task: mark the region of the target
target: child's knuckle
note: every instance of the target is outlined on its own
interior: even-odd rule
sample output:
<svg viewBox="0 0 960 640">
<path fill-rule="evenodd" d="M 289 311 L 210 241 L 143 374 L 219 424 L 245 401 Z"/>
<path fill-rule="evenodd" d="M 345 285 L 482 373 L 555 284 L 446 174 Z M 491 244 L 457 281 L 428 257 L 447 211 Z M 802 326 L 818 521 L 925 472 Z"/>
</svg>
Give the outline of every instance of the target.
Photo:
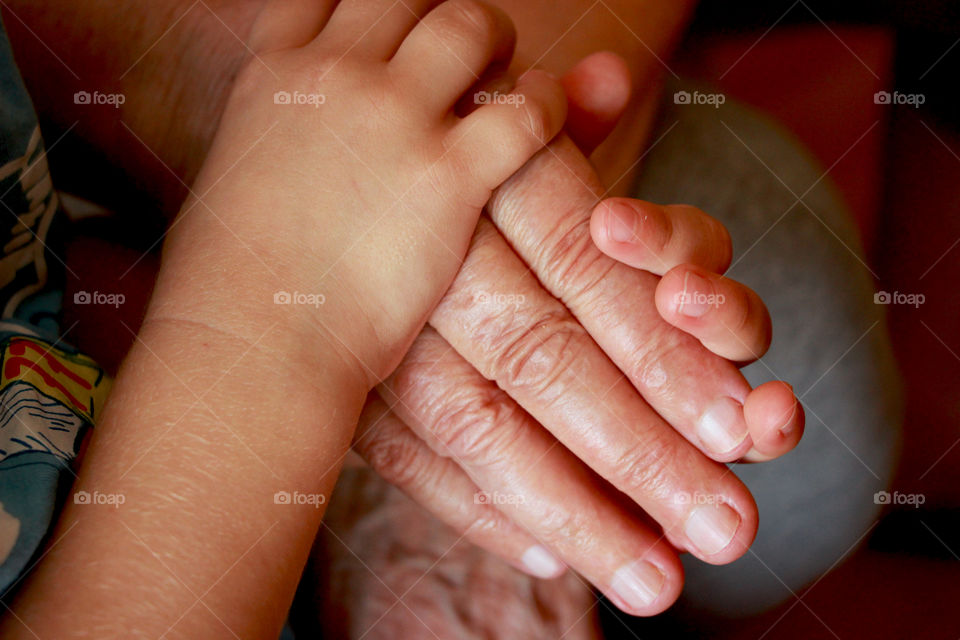
<svg viewBox="0 0 960 640">
<path fill-rule="evenodd" d="M 522 129 L 528 138 L 526 144 L 545 144 L 548 140 L 550 132 L 554 130 L 553 119 L 553 109 L 546 101 L 534 98 L 526 101 L 520 106 L 522 117 L 519 121 Z"/>
</svg>

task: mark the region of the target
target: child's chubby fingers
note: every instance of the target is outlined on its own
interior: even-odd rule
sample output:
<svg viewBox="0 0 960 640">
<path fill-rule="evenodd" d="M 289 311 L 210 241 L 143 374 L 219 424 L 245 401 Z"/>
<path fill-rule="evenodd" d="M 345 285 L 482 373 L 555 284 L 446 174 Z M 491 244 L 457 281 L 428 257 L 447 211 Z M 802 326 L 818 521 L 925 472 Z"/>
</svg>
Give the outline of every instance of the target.
<svg viewBox="0 0 960 640">
<path fill-rule="evenodd" d="M 744 285 L 694 265 L 682 265 L 669 270 L 658 284 L 655 297 L 656 306 L 661 316 L 669 323 L 697 338 L 707 349 L 722 357 L 735 362 L 746 363 L 760 358 L 769 348 L 772 336 L 771 319 L 766 307 L 757 294 Z"/>
<path fill-rule="evenodd" d="M 611 198 L 598 203 L 591 216 L 591 234 L 598 248 L 609 256 L 628 265 L 660 275 L 681 264 L 693 264 L 712 272 L 723 273 L 729 266 L 732 256 L 732 245 L 729 233 L 722 224 L 696 207 L 685 205 L 660 205 L 630 198 Z"/>
<path fill-rule="evenodd" d="M 492 190 L 512 175 L 562 130 L 567 112 L 567 102 L 561 85 L 555 77 L 543 71 L 533 70 L 520 77 L 512 92 L 502 95 L 493 103 L 482 106 L 455 125 L 448 135 L 447 147 L 452 166 L 465 168 L 464 175 Z"/>
<path fill-rule="evenodd" d="M 322 41 L 341 48 L 355 48 L 366 55 L 382 59 L 390 58 L 394 54 L 417 23 L 443 0 L 341 0 L 336 10 L 333 14 L 322 37 Z"/>
<path fill-rule="evenodd" d="M 406 86 L 426 107 L 431 116 L 448 112 L 469 88 L 479 81 L 490 67 L 506 69 L 513 54 L 516 38 L 516 33 L 512 22 L 502 10 L 479 0 L 448 0 L 435 8 L 409 33 L 390 62 L 390 69 L 397 82 Z"/>
<path fill-rule="evenodd" d="M 744 457 L 744 462 L 761 462 L 771 460 L 781 456 L 795 448 L 801 439 L 804 428 L 804 412 L 801 402 L 796 398 L 791 385 L 781 381 L 772 381 L 759 386 L 752 391 L 744 403 L 744 416 L 749 428 L 754 446 Z"/>
</svg>

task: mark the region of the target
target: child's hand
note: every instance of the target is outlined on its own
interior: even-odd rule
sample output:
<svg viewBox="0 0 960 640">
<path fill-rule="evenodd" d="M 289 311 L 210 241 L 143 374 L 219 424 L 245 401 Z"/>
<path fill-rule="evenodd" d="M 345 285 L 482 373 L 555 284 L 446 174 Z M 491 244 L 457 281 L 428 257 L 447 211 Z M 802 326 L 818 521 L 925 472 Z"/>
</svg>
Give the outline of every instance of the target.
<svg viewBox="0 0 960 640">
<path fill-rule="evenodd" d="M 440 4 L 427 0 L 400 3 L 381 1 L 339 3 L 319 36 L 321 17 L 309 2 L 274 2 L 253 30 L 258 54 L 238 78 L 210 153 L 168 244 L 168 256 L 187 256 L 184 273 L 218 275 L 231 292 L 226 304 L 210 299 L 223 293 L 222 287 L 196 299 L 196 309 L 179 311 L 195 318 L 207 308 L 254 339 L 283 311 L 285 326 L 312 337 L 319 330 L 335 348 L 349 352 L 372 383 L 395 366 L 456 274 L 482 209 L 493 189 L 517 170 L 562 128 L 567 105 L 560 85 L 544 73 L 530 72 L 512 90 L 460 119 L 453 108 L 487 70 L 506 66 L 513 51 L 514 31 L 505 13 L 473 0 L 453 0 Z M 274 293 L 289 292 L 293 306 L 274 306 Z M 316 304 L 298 305 L 293 292 Z M 238 291 L 250 304 L 236 305 Z"/>
<path fill-rule="evenodd" d="M 711 352 L 735 362 L 745 364 L 760 358 L 769 348 L 772 335 L 770 316 L 761 298 L 748 287 L 721 275 L 730 267 L 732 248 L 729 234 L 721 223 L 695 207 L 683 205 L 661 205 L 625 198 L 612 198 L 602 202 L 594 209 L 591 221 L 591 234 L 598 248 L 611 257 L 628 265 L 662 276 L 657 286 L 655 298 L 658 311 L 665 321 L 695 337 Z M 793 390 L 784 382 L 770 382 L 752 390 L 744 403 L 744 416 L 753 445 L 745 459 L 751 461 L 769 460 L 792 450 L 802 435 L 803 415 L 801 404 L 793 401 Z"/>
<path fill-rule="evenodd" d="M 562 127 L 566 104 L 560 85 L 542 73 L 530 73 L 510 92 L 461 119 L 453 107 L 493 64 L 505 65 L 513 48 L 513 32 L 505 15 L 474 0 L 341 0 L 329 17 L 316 0 L 275 0 L 265 10 L 252 35 L 256 55 L 237 80 L 207 160 L 168 239 L 153 299 L 91 442 L 74 488 L 123 497 L 123 516 L 68 502 L 49 548 L 0 632 L 0 637 L 70 637 L 96 630 L 99 637 L 277 637 L 368 390 L 395 366 L 454 277 L 492 189 L 515 172 Z"/>
</svg>

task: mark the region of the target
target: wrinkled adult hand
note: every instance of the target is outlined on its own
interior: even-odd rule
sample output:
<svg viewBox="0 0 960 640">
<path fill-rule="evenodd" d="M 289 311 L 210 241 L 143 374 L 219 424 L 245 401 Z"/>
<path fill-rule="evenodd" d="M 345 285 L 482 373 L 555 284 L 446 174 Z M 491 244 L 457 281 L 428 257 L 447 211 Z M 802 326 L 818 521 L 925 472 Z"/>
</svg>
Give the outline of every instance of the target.
<svg viewBox="0 0 960 640">
<path fill-rule="evenodd" d="M 360 638 L 371 640 L 406 638 L 484 638 L 488 640 L 557 640 L 597 640 L 601 637 L 596 599 L 587 583 L 571 572 L 559 580 L 543 581 L 514 570 L 511 566 L 474 545 L 461 543 L 460 536 L 367 468 L 353 468 L 341 473 L 306 570 L 290 620 L 298 638 Z"/>
<path fill-rule="evenodd" d="M 709 564 L 727 564 L 744 554 L 757 532 L 757 510 L 749 491 L 722 462 L 772 459 L 796 446 L 802 431 L 803 413 L 789 386 L 776 381 L 751 390 L 737 366 L 761 356 L 770 344 L 770 319 L 759 297 L 744 286 L 720 276 L 731 260 L 730 237 L 721 225 L 692 206 L 660 206 L 629 199 L 602 200 L 604 190 L 584 155 L 608 133 L 626 103 L 628 79 L 621 60 L 599 53 L 580 64 L 563 79 L 572 106 L 568 134 L 555 140 L 494 194 L 457 279 L 398 369 L 370 396 L 353 447 L 375 469 L 468 539 L 538 577 L 555 577 L 570 565 L 630 614 L 651 615 L 667 609 L 678 596 L 684 579 L 677 552 L 688 551 Z"/>
</svg>

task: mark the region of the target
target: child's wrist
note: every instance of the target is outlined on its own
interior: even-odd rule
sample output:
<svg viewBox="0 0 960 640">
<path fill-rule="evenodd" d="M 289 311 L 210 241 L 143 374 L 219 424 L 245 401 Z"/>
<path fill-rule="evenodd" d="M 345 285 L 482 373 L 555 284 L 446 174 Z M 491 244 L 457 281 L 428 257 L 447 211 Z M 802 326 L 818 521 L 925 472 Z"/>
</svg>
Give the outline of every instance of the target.
<svg viewBox="0 0 960 640">
<path fill-rule="evenodd" d="M 367 366 L 357 355 L 366 337 L 363 332 L 364 324 L 346 314 L 338 318 L 328 310 L 326 296 L 281 288 L 271 283 L 276 279 L 251 257 L 245 259 L 211 255 L 209 242 L 196 241 L 187 247 L 181 244 L 173 251 L 165 251 L 163 263 L 144 323 L 170 322 L 214 329 L 228 339 L 235 339 L 241 349 L 258 349 L 276 353 L 277 359 L 308 376 L 319 371 L 337 367 L 343 377 L 369 390 L 375 382 Z"/>
</svg>

